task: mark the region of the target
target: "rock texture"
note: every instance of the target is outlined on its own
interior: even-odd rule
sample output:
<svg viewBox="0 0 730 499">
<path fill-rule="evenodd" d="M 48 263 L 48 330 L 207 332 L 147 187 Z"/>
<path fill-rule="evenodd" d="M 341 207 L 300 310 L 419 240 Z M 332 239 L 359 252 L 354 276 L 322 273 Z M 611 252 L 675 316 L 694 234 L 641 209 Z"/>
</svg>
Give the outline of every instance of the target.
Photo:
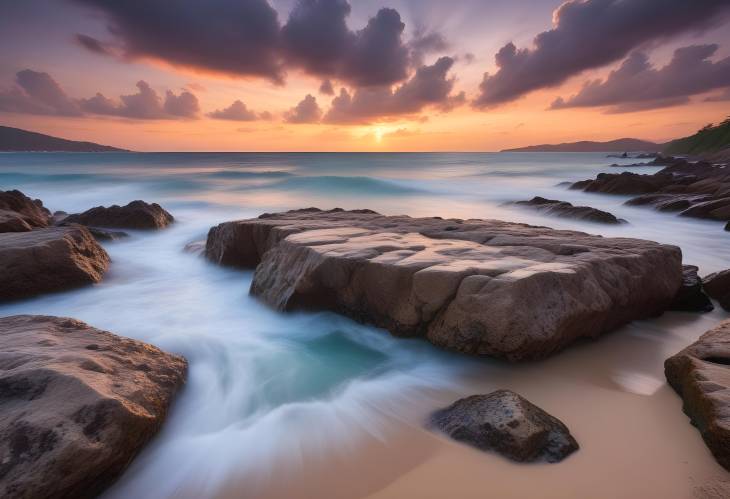
<svg viewBox="0 0 730 499">
<path fill-rule="evenodd" d="M 224 223 L 210 230 L 206 246 L 206 257 L 220 264 L 257 268 L 250 292 L 278 309 L 310 308 L 335 310 L 361 321 L 376 324 L 399 336 L 423 336 L 436 345 L 461 352 L 496 356 L 517 360 L 546 357 L 581 337 L 595 337 L 635 319 L 658 315 L 670 305 L 682 281 L 680 248 L 634 239 L 610 238 L 493 220 L 467 220 L 378 215 L 370 210 L 348 211 L 337 209 L 325 212 L 315 208 L 276 214 L 266 214 L 256 219 Z"/>
<path fill-rule="evenodd" d="M 683 399 L 683 409 L 700 432 L 707 446 L 721 465 L 730 471 L 730 321 L 726 321 L 702 335 L 699 340 L 665 361 L 665 374 L 669 383 Z"/>
<path fill-rule="evenodd" d="M 711 274 L 704 278 L 704 288 L 709 296 L 717 300 L 723 309 L 730 310 L 730 269 L 729 269 Z"/>
<path fill-rule="evenodd" d="M 100 281 L 109 264 L 109 256 L 84 227 L 55 227 L 34 230 L 30 232 L 0 234 L 0 302 L 68 289 Z"/>
<path fill-rule="evenodd" d="M 50 212 L 45 208 L 40 200 L 34 200 L 26 196 L 21 192 L 17 190 L 0 191 L 0 233 L 5 232 L 24 232 L 29 231 L 35 228 L 48 226 L 51 216 Z"/>
<path fill-rule="evenodd" d="M 150 204 L 140 200 L 136 200 L 122 207 L 115 205 L 108 207 L 96 207 L 79 214 L 71 214 L 62 221 L 66 223 L 74 223 L 94 227 L 140 229 L 157 229 L 166 227 L 174 221 L 173 216 L 156 203 Z"/>
<path fill-rule="evenodd" d="M 587 206 L 575 206 L 568 202 L 556 200 L 552 200 L 537 196 L 528 201 L 518 201 L 513 203 L 514 205 L 526 207 L 534 209 L 546 214 L 558 217 L 576 219 L 586 221 L 609 224 L 614 224 L 625 223 L 625 221 L 617 218 L 611 213 Z"/>
<path fill-rule="evenodd" d="M 0 496 L 4 498 L 94 498 L 118 477 L 139 451 L 158 430 L 165 417 L 173 395 L 185 380 L 186 361 L 180 357 L 166 353 L 151 345 L 96 329 L 74 319 L 28 315 L 0 318 L 0 465 Z"/>
<path fill-rule="evenodd" d="M 707 312 L 712 311 L 714 307 L 710 299 L 703 291 L 703 283 L 698 274 L 698 267 L 691 265 L 683 265 L 683 282 L 670 308 L 671 310 L 697 312 Z"/>
<path fill-rule="evenodd" d="M 499 390 L 486 395 L 476 395 L 461 399 L 450 406 L 432 413 L 430 424 L 459 442 L 463 442 L 480 449 L 495 451 L 515 461 L 526 462 L 538 461 L 559 462 L 578 449 L 579 445 L 562 422 L 514 392 L 507 390 Z"/>
</svg>

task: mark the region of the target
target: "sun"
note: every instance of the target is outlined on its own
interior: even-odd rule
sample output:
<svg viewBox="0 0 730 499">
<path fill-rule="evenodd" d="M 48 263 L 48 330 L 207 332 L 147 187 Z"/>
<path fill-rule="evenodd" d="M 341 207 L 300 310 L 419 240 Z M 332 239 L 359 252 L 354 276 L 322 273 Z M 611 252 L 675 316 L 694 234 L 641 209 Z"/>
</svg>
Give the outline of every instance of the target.
<svg viewBox="0 0 730 499">
<path fill-rule="evenodd" d="M 374 133 L 375 141 L 378 143 L 382 142 L 384 132 L 382 128 L 378 127 L 374 129 Z"/>
</svg>

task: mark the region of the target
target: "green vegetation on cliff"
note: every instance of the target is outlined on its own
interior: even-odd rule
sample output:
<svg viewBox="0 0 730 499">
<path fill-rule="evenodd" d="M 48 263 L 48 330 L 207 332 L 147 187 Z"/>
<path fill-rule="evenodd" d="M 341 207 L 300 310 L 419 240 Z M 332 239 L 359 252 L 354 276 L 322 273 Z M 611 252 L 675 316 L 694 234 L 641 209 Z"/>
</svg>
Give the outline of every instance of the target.
<svg viewBox="0 0 730 499">
<path fill-rule="evenodd" d="M 671 141 L 663 151 L 667 155 L 710 155 L 730 148 L 730 117 L 717 125 L 708 125 L 703 128 L 693 135 Z"/>
</svg>

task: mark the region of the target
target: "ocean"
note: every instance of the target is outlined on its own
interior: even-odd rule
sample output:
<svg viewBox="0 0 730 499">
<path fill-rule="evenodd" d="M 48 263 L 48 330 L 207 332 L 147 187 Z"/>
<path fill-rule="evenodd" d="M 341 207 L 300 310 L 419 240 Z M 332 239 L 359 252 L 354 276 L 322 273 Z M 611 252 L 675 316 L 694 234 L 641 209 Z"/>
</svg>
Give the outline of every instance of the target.
<svg viewBox="0 0 730 499">
<path fill-rule="evenodd" d="M 634 323 L 597 341 L 578 345 L 547 361 L 519 366 L 447 353 L 417 339 L 396 339 L 383 331 L 328 312 L 276 313 L 247 294 L 253 272 L 217 267 L 184 246 L 204 240 L 211 225 L 294 208 L 369 208 L 385 214 L 502 219 L 606 235 L 644 238 L 681 246 L 685 262 L 700 266 L 700 275 L 730 267 L 729 236 L 722 223 L 684 218 L 646 208 L 623 206 L 627 197 L 572 191 L 560 183 L 593 178 L 597 173 L 622 171 L 608 164 L 636 162 L 595 153 L 289 153 L 0 153 L 0 190 L 16 189 L 41 200 L 52 211 L 79 212 L 98 205 L 124 204 L 136 199 L 159 203 L 177 218 L 168 230 L 130 233 L 132 237 L 104 244 L 112 259 L 111 269 L 99 285 L 0 306 L 0 316 L 24 313 L 70 316 L 123 336 L 144 340 L 189 359 L 189 378 L 161 432 L 105 496 L 117 498 L 218 497 L 397 497 L 415 483 L 431 483 L 426 471 L 436 457 L 457 475 L 473 465 L 485 476 L 466 478 L 474 481 L 501 478 L 493 490 L 520 492 L 525 487 L 552 486 L 556 497 L 585 497 L 592 479 L 606 481 L 603 489 L 589 497 L 639 497 L 640 481 L 656 478 L 666 485 L 664 497 L 685 497 L 692 478 L 711 476 L 719 470 L 681 410 L 679 400 L 663 381 L 662 362 L 729 314 L 719 310 L 706 314 L 669 313 L 658 319 Z M 513 387 L 567 423 L 583 448 L 547 476 L 542 465 L 524 467 L 447 442 L 422 428 L 429 411 L 466 394 L 503 387 Z M 539 196 L 607 210 L 630 223 L 612 226 L 549 217 L 504 203 Z M 625 446 L 642 442 L 628 460 L 611 436 L 620 435 Z M 444 497 L 438 479 L 418 496 Z M 635 167 L 630 171 L 651 173 L 659 167 Z M 645 459 L 652 464 L 639 472 L 635 465 Z M 574 477 L 572 485 L 560 480 L 567 472 Z M 458 459 L 445 461 L 449 452 L 460 452 Z"/>
</svg>

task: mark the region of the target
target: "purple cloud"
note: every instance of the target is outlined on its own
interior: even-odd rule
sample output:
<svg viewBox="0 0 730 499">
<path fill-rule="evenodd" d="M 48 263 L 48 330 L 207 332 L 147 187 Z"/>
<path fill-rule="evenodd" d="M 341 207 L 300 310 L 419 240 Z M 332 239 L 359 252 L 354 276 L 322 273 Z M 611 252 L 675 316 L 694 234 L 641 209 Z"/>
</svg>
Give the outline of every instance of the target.
<svg viewBox="0 0 730 499">
<path fill-rule="evenodd" d="M 288 123 L 297 124 L 312 123 L 316 123 L 320 121 L 322 115 L 322 111 L 317 102 L 315 97 L 309 94 L 294 107 L 285 113 L 284 120 Z"/>
<path fill-rule="evenodd" d="M 199 107 L 197 97 L 188 91 L 182 91 L 178 96 L 168 90 L 164 100 L 146 82 L 141 80 L 137 83 L 138 93 L 120 96 L 118 103 L 100 93 L 91 98 L 78 100 L 79 106 L 84 112 L 92 114 L 115 116 L 133 119 L 149 120 L 160 119 L 192 119 L 198 117 Z"/>
<path fill-rule="evenodd" d="M 0 111 L 30 114 L 68 116 L 78 116 L 82 114 L 76 102 L 69 98 L 57 82 L 47 73 L 27 69 L 16 73 L 16 85 L 6 90 L 0 90 Z"/>
<path fill-rule="evenodd" d="M 266 112 L 258 114 L 252 110 L 248 109 L 246 105 L 240 100 L 236 100 L 229 107 L 213 111 L 207 115 L 216 119 L 236 121 L 252 121 L 260 119 L 270 119 L 271 117 L 270 113 Z"/>
</svg>

